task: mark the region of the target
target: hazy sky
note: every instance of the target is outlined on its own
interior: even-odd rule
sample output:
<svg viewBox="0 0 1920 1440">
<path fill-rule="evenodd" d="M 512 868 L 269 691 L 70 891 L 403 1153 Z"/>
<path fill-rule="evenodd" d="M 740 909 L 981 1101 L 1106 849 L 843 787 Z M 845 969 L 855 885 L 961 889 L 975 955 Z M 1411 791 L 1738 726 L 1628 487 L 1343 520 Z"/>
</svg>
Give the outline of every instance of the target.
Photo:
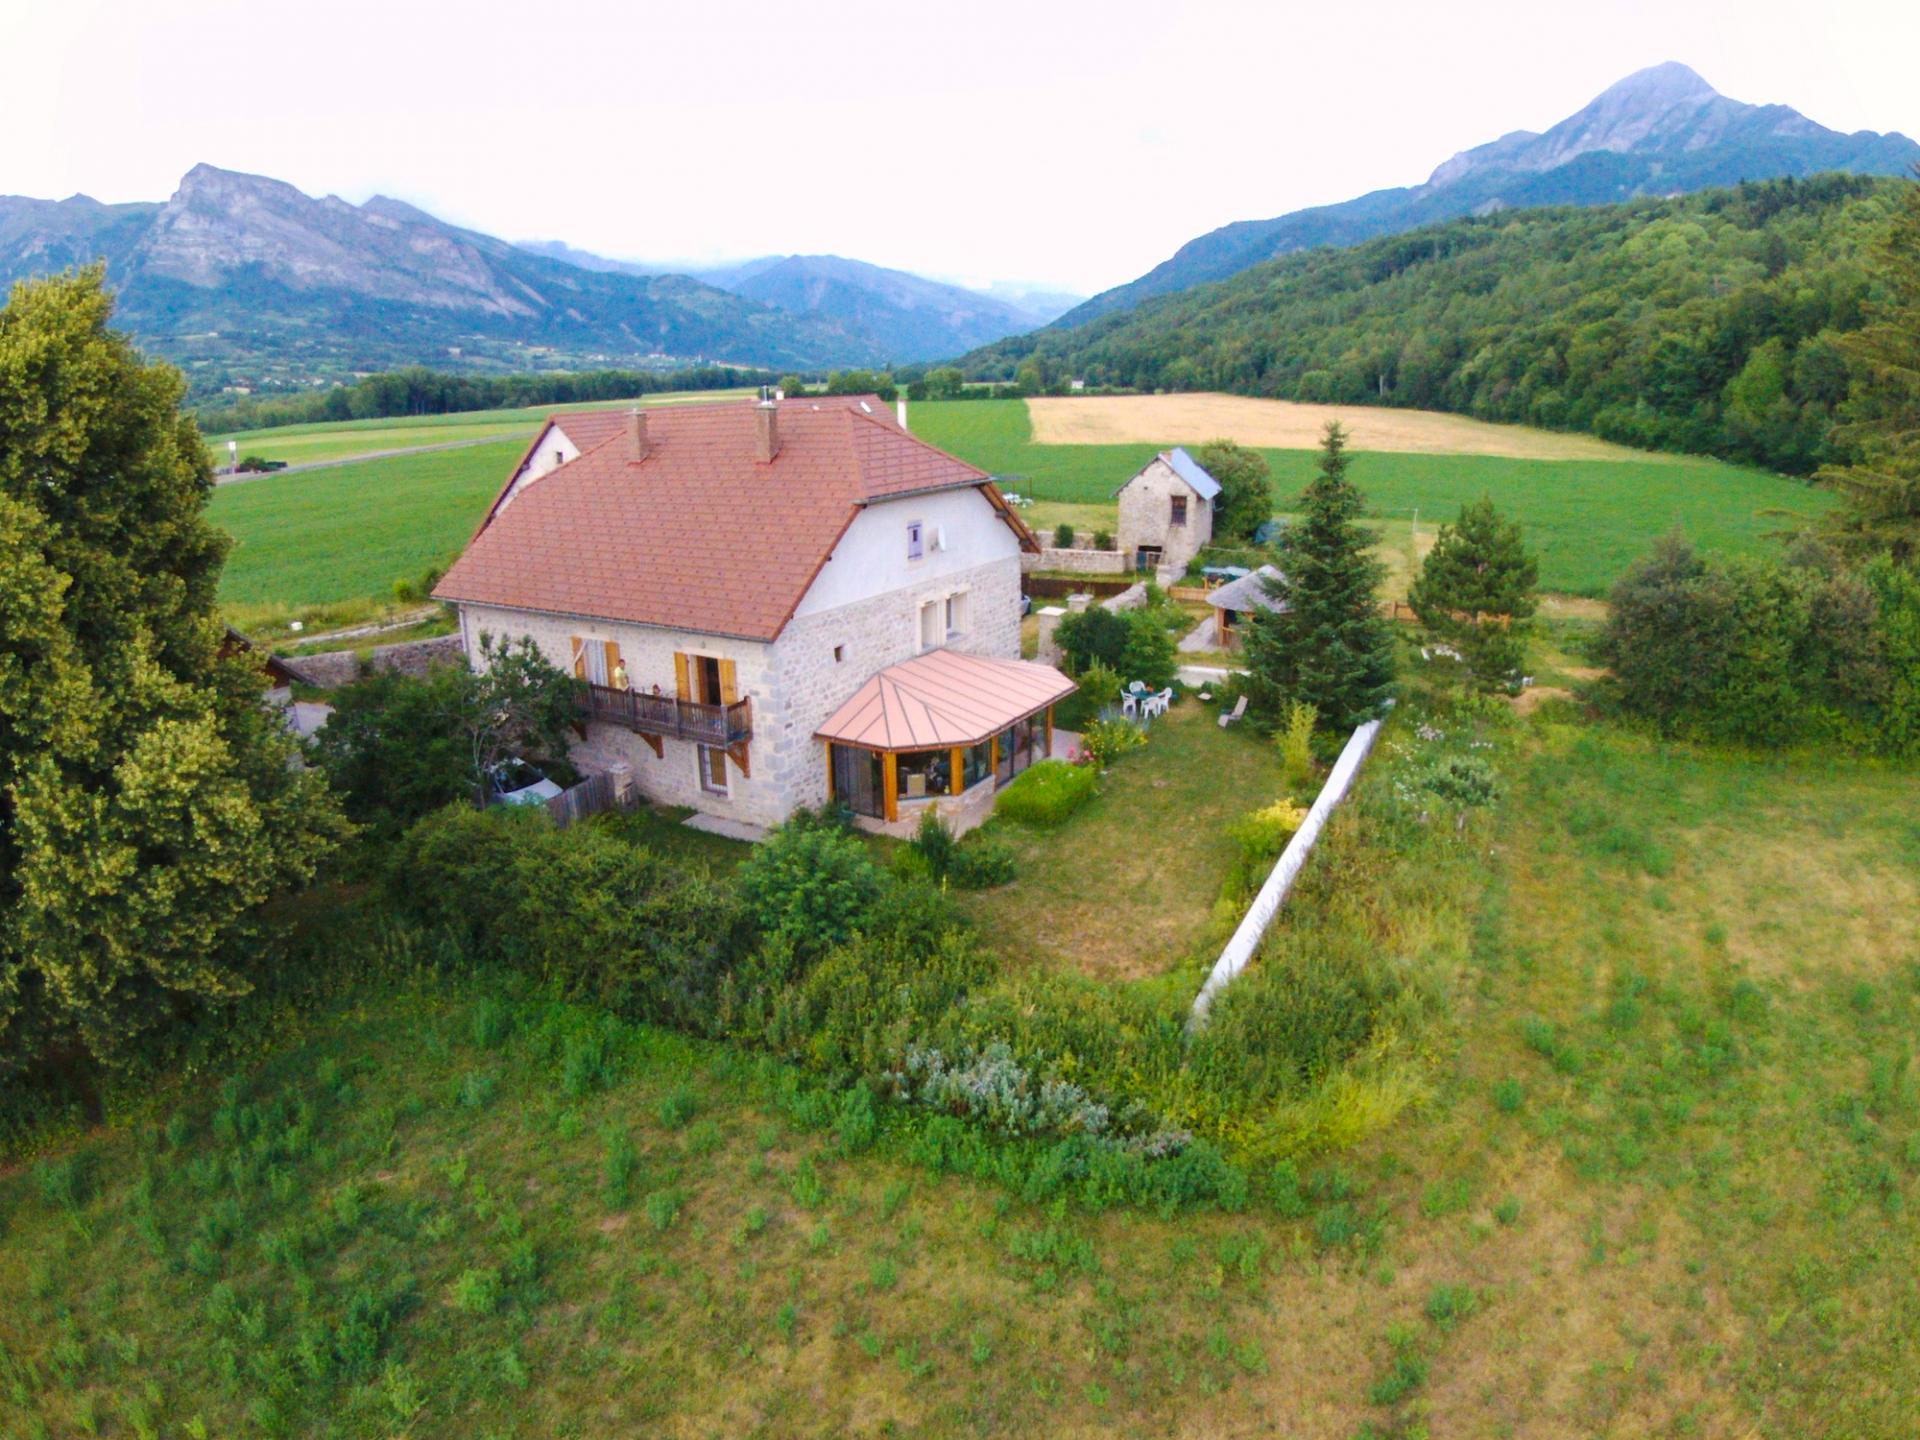
<svg viewBox="0 0 1920 1440">
<path fill-rule="evenodd" d="M 1421 180 L 1448 155 L 1514 128 L 1545 129 L 1629 71 L 1670 58 L 1685 61 L 1733 98 L 1790 104 L 1827 126 L 1920 132 L 1920 5 L 1910 0 L 1677 0 L 1299 4 L 970 0 L 962 5 L 677 2 L 336 0 L 297 6 L 271 0 L 0 0 L 0 193 L 163 199 L 194 162 L 270 174 L 315 194 L 398 195 L 448 219 L 511 239 L 554 238 L 614 256 L 712 261 L 770 252 L 831 252 L 970 281 L 1021 279 L 1091 292 L 1137 275 L 1207 228 Z"/>
</svg>

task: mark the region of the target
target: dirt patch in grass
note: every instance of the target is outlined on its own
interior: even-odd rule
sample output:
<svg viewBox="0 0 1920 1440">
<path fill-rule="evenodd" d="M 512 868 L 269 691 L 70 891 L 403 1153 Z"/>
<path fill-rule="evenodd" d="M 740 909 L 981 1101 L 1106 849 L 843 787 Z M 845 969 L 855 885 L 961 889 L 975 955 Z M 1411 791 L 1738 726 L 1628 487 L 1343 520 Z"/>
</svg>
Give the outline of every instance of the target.
<svg viewBox="0 0 1920 1440">
<path fill-rule="evenodd" d="M 1316 449 L 1327 422 L 1337 419 L 1348 431 L 1353 450 L 1564 460 L 1647 460 L 1647 455 L 1586 436 L 1551 432 L 1426 411 L 1312 404 L 1220 394 L 1175 394 L 1169 395 L 1031 399 L 1027 402 L 1035 443 L 1056 445 L 1197 444 L 1224 437 L 1248 446 L 1289 449 Z"/>
</svg>

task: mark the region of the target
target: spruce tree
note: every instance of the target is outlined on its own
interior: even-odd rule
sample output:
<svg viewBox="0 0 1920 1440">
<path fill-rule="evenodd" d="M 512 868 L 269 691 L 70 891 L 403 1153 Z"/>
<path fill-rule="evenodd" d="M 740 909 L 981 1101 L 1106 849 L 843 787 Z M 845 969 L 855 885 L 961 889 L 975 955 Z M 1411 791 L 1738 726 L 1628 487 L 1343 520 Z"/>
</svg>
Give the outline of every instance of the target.
<svg viewBox="0 0 1920 1440">
<path fill-rule="evenodd" d="M 227 540 L 205 517 L 213 477 L 197 426 L 178 412 L 184 388 L 177 370 L 144 362 L 108 324 L 112 305 L 97 267 L 75 276 L 16 286 L 0 317 L 0 1079 L 53 1048 L 115 1062 L 195 1002 L 244 994 L 256 976 L 258 907 L 277 893 L 306 881 L 346 828 L 318 775 L 297 767 L 285 725 L 262 704 L 264 677 L 252 659 L 222 655 L 224 632 L 213 605 Z"/>
<path fill-rule="evenodd" d="M 1458 522 L 1443 526 L 1407 597 L 1428 632 L 1461 652 L 1474 687 L 1488 691 L 1513 689 L 1524 657 L 1525 642 L 1537 604 L 1533 591 L 1538 579 L 1537 560 L 1527 551 L 1518 523 L 1503 520 L 1488 497 L 1462 508 Z"/>
<path fill-rule="evenodd" d="M 1276 718 L 1288 702 L 1315 705 L 1323 725 L 1346 729 L 1380 714 L 1393 684 L 1392 637 L 1389 622 L 1381 615 L 1375 593 L 1385 569 L 1369 554 L 1377 536 L 1360 522 L 1365 498 L 1347 477 L 1346 435 L 1337 421 L 1328 423 L 1316 474 L 1299 499 L 1299 518 L 1284 531 L 1277 548 L 1280 575 L 1265 582 L 1268 595 L 1282 608 L 1255 612 L 1246 636 L 1250 697 L 1261 714 Z"/>
<path fill-rule="evenodd" d="M 1905 185 L 1902 205 L 1874 252 L 1874 286 L 1865 308 L 1866 325 L 1836 341 L 1848 364 L 1852 388 L 1836 438 L 1856 454 L 1856 463 L 1821 469 L 1816 481 L 1839 495 L 1840 503 L 1814 524 L 1814 533 L 1851 558 L 1889 554 L 1902 565 L 1920 564 L 1920 182 Z"/>
</svg>

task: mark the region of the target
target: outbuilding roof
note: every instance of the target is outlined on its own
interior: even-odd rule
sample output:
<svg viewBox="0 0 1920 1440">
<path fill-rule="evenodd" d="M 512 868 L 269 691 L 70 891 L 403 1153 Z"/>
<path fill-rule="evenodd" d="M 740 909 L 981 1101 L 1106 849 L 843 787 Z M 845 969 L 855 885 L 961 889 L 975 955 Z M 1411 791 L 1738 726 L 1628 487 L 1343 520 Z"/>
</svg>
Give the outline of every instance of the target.
<svg viewBox="0 0 1920 1440">
<path fill-rule="evenodd" d="M 1201 498 L 1210 501 L 1220 494 L 1220 485 L 1183 447 L 1175 447 L 1157 454 L 1155 461 L 1165 462 L 1184 483 Z M 1114 492 L 1115 497 L 1149 468 L 1144 467 Z"/>
<path fill-rule="evenodd" d="M 1257 608 L 1275 611 L 1283 610 L 1287 607 L 1268 593 L 1264 582 L 1268 579 L 1279 579 L 1282 573 L 1273 565 L 1263 565 L 1254 571 L 1208 592 L 1206 602 L 1217 608 L 1241 612 Z"/>
<path fill-rule="evenodd" d="M 816 738 L 878 750 L 895 751 L 961 747 L 976 744 L 1072 693 L 1076 685 L 1054 667 L 1032 662 L 986 657 L 939 649 L 889 667 L 875 674 L 818 729 Z"/>
<path fill-rule="evenodd" d="M 1177 447 L 1163 453 L 1163 457 L 1179 477 L 1202 498 L 1212 500 L 1220 493 L 1220 484 L 1181 447 Z"/>
<path fill-rule="evenodd" d="M 755 401 L 677 405 L 646 411 L 647 454 L 637 457 L 624 411 L 573 413 L 561 420 L 570 438 L 599 436 L 591 449 L 520 490 L 511 505 L 497 508 L 433 591 L 436 599 L 634 623 L 757 640 L 777 637 L 862 506 L 898 497 L 964 487 L 979 488 L 1027 549 L 1038 545 L 983 472 L 907 434 L 875 396 L 848 396 L 789 401 L 776 407 L 778 447 L 771 462 L 757 459 Z"/>
</svg>

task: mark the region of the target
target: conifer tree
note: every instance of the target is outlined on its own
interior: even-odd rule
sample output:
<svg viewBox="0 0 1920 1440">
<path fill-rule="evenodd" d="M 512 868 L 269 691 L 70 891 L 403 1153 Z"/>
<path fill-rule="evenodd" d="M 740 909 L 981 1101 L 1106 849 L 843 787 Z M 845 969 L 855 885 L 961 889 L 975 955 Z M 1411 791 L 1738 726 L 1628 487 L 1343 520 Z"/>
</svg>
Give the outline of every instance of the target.
<svg viewBox="0 0 1920 1440">
<path fill-rule="evenodd" d="M 1475 687 L 1487 691 L 1513 689 L 1524 657 L 1525 640 L 1538 604 L 1533 593 L 1538 579 L 1537 561 L 1527 550 L 1518 524 L 1502 519 L 1488 497 L 1462 508 L 1458 522 L 1443 526 L 1407 597 L 1428 632 L 1459 651 Z"/>
<path fill-rule="evenodd" d="M 15 287 L 0 315 L 0 1079 L 54 1047 L 118 1061 L 188 1004 L 246 993 L 258 949 L 247 936 L 262 901 L 309 878 L 345 828 L 318 775 L 297 768 L 285 726 L 262 705 L 263 677 L 254 660 L 225 654 L 214 598 L 227 541 L 204 514 L 213 479 L 199 430 L 178 412 L 184 385 L 173 368 L 144 362 L 108 324 L 112 305 L 98 270 Z"/>
<path fill-rule="evenodd" d="M 1276 718 L 1289 701 L 1313 705 L 1324 725 L 1345 729 L 1379 715 L 1394 683 L 1391 629 L 1379 610 L 1375 592 L 1385 570 L 1369 553 L 1377 537 L 1360 522 L 1365 498 L 1347 477 L 1346 435 L 1338 422 L 1329 422 L 1324 435 L 1317 474 L 1299 498 L 1300 517 L 1283 532 L 1278 548 L 1280 575 L 1266 581 L 1267 594 L 1282 608 L 1255 612 L 1246 636 L 1250 696 L 1261 714 Z"/>
<path fill-rule="evenodd" d="M 1866 325 L 1837 339 L 1851 375 L 1851 391 L 1836 438 L 1857 453 L 1857 463 L 1821 469 L 1817 482 L 1838 494 L 1841 502 L 1816 523 L 1814 533 L 1851 558 L 1890 554 L 1900 564 L 1920 564 L 1920 179 L 1906 186 L 1902 205 L 1874 253 L 1874 288 L 1865 307 Z"/>
</svg>

